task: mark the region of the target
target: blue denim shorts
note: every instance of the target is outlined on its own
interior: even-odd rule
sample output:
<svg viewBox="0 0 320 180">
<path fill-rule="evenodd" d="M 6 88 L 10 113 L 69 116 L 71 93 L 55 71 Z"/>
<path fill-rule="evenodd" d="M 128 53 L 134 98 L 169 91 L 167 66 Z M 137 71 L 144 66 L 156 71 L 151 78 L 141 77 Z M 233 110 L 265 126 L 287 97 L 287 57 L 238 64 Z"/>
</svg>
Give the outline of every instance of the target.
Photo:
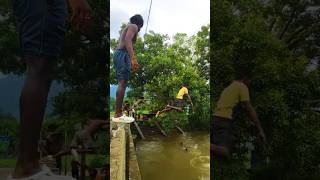
<svg viewBox="0 0 320 180">
<path fill-rule="evenodd" d="M 114 65 L 116 72 L 116 76 L 117 80 L 129 80 L 131 69 L 131 63 L 130 58 L 126 50 L 122 50 L 116 50 L 113 56 L 113 59 Z"/>
<path fill-rule="evenodd" d="M 48 58 L 57 58 L 62 48 L 64 39 L 65 31 L 65 22 L 68 15 L 67 4 L 66 0 L 12 0 L 12 6 L 14 14 L 16 18 L 18 31 L 19 31 L 21 51 L 22 56 L 38 56 Z"/>
</svg>

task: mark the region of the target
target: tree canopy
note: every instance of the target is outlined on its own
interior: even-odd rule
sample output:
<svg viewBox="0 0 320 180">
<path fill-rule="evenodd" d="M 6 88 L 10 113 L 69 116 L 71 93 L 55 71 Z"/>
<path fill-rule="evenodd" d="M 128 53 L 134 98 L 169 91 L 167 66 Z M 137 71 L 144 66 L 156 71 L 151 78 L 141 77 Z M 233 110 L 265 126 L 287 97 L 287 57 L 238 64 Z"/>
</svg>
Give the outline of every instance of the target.
<svg viewBox="0 0 320 180">
<path fill-rule="evenodd" d="M 319 2 L 315 1 L 243 1 L 223 0 L 219 1 L 211 1 L 211 49 L 210 53 L 211 65 L 212 107 L 214 107 L 223 89 L 233 80 L 238 67 L 249 69 L 252 73 L 252 84 L 250 88 L 250 94 L 252 102 L 258 113 L 267 137 L 267 143 L 264 149 L 251 139 L 255 134 L 248 119 L 241 114 L 236 114 L 234 131 L 235 147 L 231 160 L 220 164 L 214 164 L 214 177 L 218 179 L 261 179 L 306 179 L 319 178 L 319 150 L 320 142 L 319 135 L 320 129 L 319 114 L 312 111 L 308 100 L 319 99 L 320 92 L 319 67 L 311 72 L 306 69 L 312 60 L 319 60 Z M 249 142 L 253 143 L 261 159 L 258 167 L 250 174 L 246 171 L 244 163 L 248 162 L 247 155 L 249 148 L 244 145 Z"/>
</svg>

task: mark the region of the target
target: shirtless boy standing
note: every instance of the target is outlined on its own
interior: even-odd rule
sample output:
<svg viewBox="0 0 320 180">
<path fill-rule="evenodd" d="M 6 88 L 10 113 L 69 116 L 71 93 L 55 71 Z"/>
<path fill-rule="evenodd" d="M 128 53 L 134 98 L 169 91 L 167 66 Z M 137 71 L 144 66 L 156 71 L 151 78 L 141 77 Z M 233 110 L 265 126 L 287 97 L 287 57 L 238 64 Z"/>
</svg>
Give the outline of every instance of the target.
<svg viewBox="0 0 320 180">
<path fill-rule="evenodd" d="M 142 16 L 137 14 L 131 17 L 129 23 L 123 30 L 120 37 L 118 45 L 113 57 L 114 66 L 116 71 L 116 77 L 118 82 L 118 86 L 116 96 L 116 111 L 112 121 L 119 122 L 130 123 L 134 121 L 135 118 L 129 117 L 122 113 L 122 106 L 126 88 L 128 80 L 130 75 L 131 67 L 134 72 L 139 69 L 139 65 L 133 51 L 133 44 L 135 43 L 138 33 L 143 26 L 143 20 Z"/>
</svg>

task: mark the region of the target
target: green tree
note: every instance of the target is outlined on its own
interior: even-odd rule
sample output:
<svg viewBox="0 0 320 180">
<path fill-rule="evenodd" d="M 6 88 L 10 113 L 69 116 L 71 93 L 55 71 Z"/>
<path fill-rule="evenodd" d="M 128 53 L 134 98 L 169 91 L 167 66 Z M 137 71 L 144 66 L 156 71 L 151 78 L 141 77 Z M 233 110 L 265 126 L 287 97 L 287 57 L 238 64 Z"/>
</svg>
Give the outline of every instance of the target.
<svg viewBox="0 0 320 180">
<path fill-rule="evenodd" d="M 252 70 L 253 82 L 250 88 L 252 102 L 258 113 L 267 136 L 267 145 L 265 149 L 261 149 L 255 144 L 262 158 L 261 165 L 249 175 L 246 170 L 244 165 L 248 160 L 246 155 L 249 150 L 244 144 L 255 141 L 251 140 L 255 133 L 251 129 L 251 122 L 240 113 L 235 116 L 234 136 L 236 137 L 234 153 L 230 161 L 216 164 L 213 173 L 216 179 L 263 179 L 310 179 L 319 178 L 319 154 L 316 150 L 320 147 L 318 114 L 312 112 L 307 100 L 319 98 L 319 70 L 308 72 L 306 68 L 312 58 L 316 58 L 315 54 L 311 56 L 307 53 L 311 47 L 303 48 L 299 45 L 291 46 L 286 39 L 290 33 L 300 28 L 293 25 L 287 26 L 278 19 L 277 26 L 270 30 L 270 19 L 268 15 L 273 16 L 271 9 L 281 9 L 277 12 L 285 13 L 286 6 L 299 6 L 300 1 L 277 1 L 288 5 L 281 6 L 272 1 L 241 1 L 223 0 L 221 1 L 212 1 L 211 34 L 211 84 L 213 108 L 218 99 L 221 92 L 234 78 L 235 70 L 240 66 Z M 309 35 L 301 36 L 300 37 L 304 42 L 309 40 Z M 315 26 L 307 31 L 315 31 Z"/>
</svg>

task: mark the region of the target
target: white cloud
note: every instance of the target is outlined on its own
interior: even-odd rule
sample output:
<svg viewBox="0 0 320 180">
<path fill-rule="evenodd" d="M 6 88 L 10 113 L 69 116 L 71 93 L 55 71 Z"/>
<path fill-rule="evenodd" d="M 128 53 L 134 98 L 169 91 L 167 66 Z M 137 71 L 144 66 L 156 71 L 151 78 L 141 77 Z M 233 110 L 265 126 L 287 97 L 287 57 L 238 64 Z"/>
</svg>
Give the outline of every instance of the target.
<svg viewBox="0 0 320 180">
<path fill-rule="evenodd" d="M 189 35 L 193 35 L 200 30 L 201 26 L 209 24 L 210 20 L 210 0 L 153 0 L 149 22 L 148 31 L 152 30 L 158 33 L 165 34 L 171 36 L 177 33 L 185 33 Z M 127 23 L 130 17 L 135 14 L 141 14 L 145 20 L 145 24 L 143 28 L 140 33 L 140 35 L 144 35 L 147 22 L 148 12 L 149 10 L 150 0 L 111 0 L 110 5 L 111 5 L 110 18 L 111 25 L 110 26 L 110 34 L 111 38 L 118 38 L 119 34 L 119 30 L 122 23 Z"/>
</svg>

